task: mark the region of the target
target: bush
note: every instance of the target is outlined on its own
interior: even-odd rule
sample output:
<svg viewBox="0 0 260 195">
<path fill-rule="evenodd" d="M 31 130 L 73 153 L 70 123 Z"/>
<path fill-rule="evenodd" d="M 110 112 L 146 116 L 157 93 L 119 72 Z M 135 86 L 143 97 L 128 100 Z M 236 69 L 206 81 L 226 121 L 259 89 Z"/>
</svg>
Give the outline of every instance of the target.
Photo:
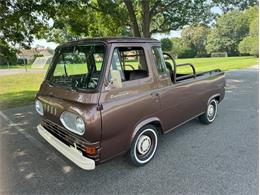
<svg viewBox="0 0 260 195">
<path fill-rule="evenodd" d="M 161 46 L 163 51 L 171 51 L 173 46 L 173 45 L 172 41 L 168 38 L 164 38 L 162 39 L 161 40 Z"/>
<path fill-rule="evenodd" d="M 181 58 L 191 58 L 196 56 L 196 51 L 193 49 L 187 46 L 184 41 L 180 38 L 173 38 L 172 40 L 171 38 L 173 45 L 172 52 L 174 53 L 176 57 Z"/>
<path fill-rule="evenodd" d="M 253 20 L 250 25 L 250 29 L 249 36 L 246 36 L 239 44 L 239 52 L 242 54 L 252 55 L 259 56 L 259 40 L 258 23 L 258 18 L 257 18 Z"/>
</svg>

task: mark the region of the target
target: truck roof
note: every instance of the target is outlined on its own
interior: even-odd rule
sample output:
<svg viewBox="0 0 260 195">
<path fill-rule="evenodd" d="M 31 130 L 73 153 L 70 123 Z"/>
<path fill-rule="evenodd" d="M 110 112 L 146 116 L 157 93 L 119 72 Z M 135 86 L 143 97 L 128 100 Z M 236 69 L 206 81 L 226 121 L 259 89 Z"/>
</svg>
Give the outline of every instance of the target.
<svg viewBox="0 0 260 195">
<path fill-rule="evenodd" d="M 98 42 L 113 43 L 160 43 L 160 41 L 156 39 L 149 38 L 131 37 L 112 37 L 100 38 L 96 37 L 98 38 L 87 38 L 74 41 L 72 41 L 59 45 L 62 46 L 67 46 L 67 45 L 79 43 L 84 42 L 92 42 L 90 41 Z"/>
</svg>

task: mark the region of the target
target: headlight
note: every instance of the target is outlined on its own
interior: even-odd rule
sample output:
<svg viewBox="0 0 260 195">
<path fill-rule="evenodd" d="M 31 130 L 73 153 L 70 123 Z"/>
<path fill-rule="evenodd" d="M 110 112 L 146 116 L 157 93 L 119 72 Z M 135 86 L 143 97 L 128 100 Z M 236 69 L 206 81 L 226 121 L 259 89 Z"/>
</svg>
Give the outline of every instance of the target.
<svg viewBox="0 0 260 195">
<path fill-rule="evenodd" d="M 38 100 L 36 100 L 35 103 L 35 108 L 38 113 L 42 116 L 43 116 L 43 107 L 42 103 Z"/>
<path fill-rule="evenodd" d="M 85 130 L 85 125 L 83 119 L 81 117 L 77 117 L 76 120 L 76 126 L 77 130 L 83 134 Z"/>
<path fill-rule="evenodd" d="M 83 135 L 85 131 L 85 124 L 82 118 L 79 116 L 73 113 L 65 111 L 66 112 L 63 112 L 60 118 L 61 121 L 65 128 L 66 128 L 72 132 L 77 133 L 75 134 Z"/>
</svg>

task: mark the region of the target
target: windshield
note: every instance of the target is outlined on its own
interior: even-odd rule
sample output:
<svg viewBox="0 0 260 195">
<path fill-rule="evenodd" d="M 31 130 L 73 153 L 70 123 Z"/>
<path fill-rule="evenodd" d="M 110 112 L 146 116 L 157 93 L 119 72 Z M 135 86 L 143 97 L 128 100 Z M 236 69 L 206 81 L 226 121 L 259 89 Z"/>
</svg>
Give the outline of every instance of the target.
<svg viewBox="0 0 260 195">
<path fill-rule="evenodd" d="M 89 45 L 79 45 L 69 46 L 61 48 L 58 52 L 58 57 L 54 61 L 47 77 L 47 81 L 52 84 L 66 87 L 74 89 L 96 89 L 99 82 L 104 60 L 106 50 L 104 44 L 91 44 Z"/>
</svg>

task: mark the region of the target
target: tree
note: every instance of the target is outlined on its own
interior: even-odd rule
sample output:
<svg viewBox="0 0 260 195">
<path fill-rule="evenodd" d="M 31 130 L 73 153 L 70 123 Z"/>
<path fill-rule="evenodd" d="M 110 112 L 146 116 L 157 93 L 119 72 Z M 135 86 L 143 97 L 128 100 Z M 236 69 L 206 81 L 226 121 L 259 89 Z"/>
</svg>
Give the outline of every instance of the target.
<svg viewBox="0 0 260 195">
<path fill-rule="evenodd" d="M 195 52 L 197 57 L 205 56 L 207 54 L 206 50 L 207 36 L 209 32 L 209 28 L 207 26 L 203 25 L 194 25 L 186 27 L 182 30 L 181 36 L 183 40 L 187 45 L 188 47 L 192 48 Z"/>
<path fill-rule="evenodd" d="M 123 0 L 128 10 L 130 21 L 134 30 L 134 35 L 137 36 L 150 37 L 154 33 L 163 33 L 178 29 L 186 25 L 196 22 L 203 22 L 207 21 L 211 15 L 208 9 L 211 6 L 206 1 L 200 0 L 193 1 L 191 0 L 153 0 L 149 1 L 143 0 L 139 1 Z M 138 13 L 142 17 L 138 20 L 136 20 Z M 140 10 L 140 13 L 137 12 Z M 140 21 L 139 23 L 136 21 Z"/>
<path fill-rule="evenodd" d="M 29 0 L 31 1 L 23 0 L 2 0 L 0 4 L 0 55 L 7 60 L 7 62 L 14 58 L 15 51 L 14 46 L 19 45 L 26 48 L 29 47 L 35 36 L 37 36 L 40 31 L 44 29 L 47 30 L 49 14 L 50 14 L 53 6 L 54 1 L 45 1 Z"/>
<path fill-rule="evenodd" d="M 240 42 L 244 37 L 248 35 L 249 31 L 249 25 L 254 15 L 257 15 L 258 9 L 259 8 L 254 7 L 244 11 L 234 10 L 227 13 L 223 15 L 218 18 L 216 24 L 213 28 L 209 34 L 207 38 L 207 44 L 206 48 L 208 52 L 208 53 L 217 52 L 226 52 L 230 55 L 239 55 L 238 46 Z"/>
<path fill-rule="evenodd" d="M 35 37 L 40 38 L 45 37 L 60 42 L 83 37 L 112 36 L 125 36 L 148 37 L 155 33 L 166 33 L 175 30 L 181 29 L 183 26 L 195 23 L 208 23 L 212 21 L 213 17 L 211 10 L 212 6 L 217 5 L 210 2 L 212 1 L 200 0 L 108 0 L 46 0 L 42 1 L 36 0 L 7 0 L 1 1 L 0 8 L 0 39 L 13 46 L 18 44 L 24 47 L 29 46 Z M 230 0 L 215 0 L 219 4 L 223 3 L 234 5 L 234 2 Z M 243 0 L 243 2 L 250 2 L 255 0 Z"/>
<path fill-rule="evenodd" d="M 175 37 L 177 38 L 172 38 L 171 40 L 173 44 L 173 46 L 172 51 L 175 56 L 179 58 L 190 58 L 195 57 L 196 53 L 196 51 L 190 47 L 184 42 L 182 38 L 181 38 Z"/>
<path fill-rule="evenodd" d="M 176 38 L 172 38 L 171 40 L 173 44 L 172 51 L 175 56 L 179 57 L 179 55 L 183 53 L 184 49 L 182 41 L 182 39 L 178 37 L 174 37 Z"/>
<path fill-rule="evenodd" d="M 112 36 L 123 35 L 139 37 L 151 37 L 152 34 L 157 33 L 163 33 L 178 29 L 186 25 L 196 22 L 208 22 L 212 19 L 210 9 L 211 4 L 207 1 L 203 0 L 148 0 L 120 0 L 116 1 L 108 0 L 88 0 L 76 1 L 66 0 L 57 6 L 56 7 L 56 14 L 53 18 L 54 23 L 53 27 L 58 33 L 52 36 L 55 39 L 59 39 L 56 35 L 60 36 L 60 32 L 65 32 L 62 38 L 72 34 L 72 37 L 83 36 L 91 37 L 95 36 Z M 49 36 L 47 33 L 45 37 Z"/>
<path fill-rule="evenodd" d="M 248 54 L 252 55 L 259 56 L 259 36 L 258 17 L 257 17 L 251 22 L 250 27 L 250 29 L 249 36 L 246 36 L 239 44 L 239 52 L 243 54 Z"/>
<path fill-rule="evenodd" d="M 16 50 L 15 49 L 10 47 L 4 40 L 0 40 L 0 62 L 1 64 L 5 64 L 9 65 L 10 64 L 14 64 L 16 60 L 16 56 L 15 54 Z"/>
<path fill-rule="evenodd" d="M 213 4 L 221 8 L 221 9 L 224 13 L 228 13 L 227 12 L 235 9 L 244 10 L 251 6 L 259 5 L 258 4 L 258 0 L 213 0 Z"/>
<path fill-rule="evenodd" d="M 172 41 L 168 38 L 164 38 L 162 39 L 161 40 L 161 46 L 163 51 L 171 51 L 173 46 L 173 45 Z"/>
<path fill-rule="evenodd" d="M 25 0 L 19 0 L 15 1 L 10 0 L 1 1 L 0 8 L 0 38 L 6 42 L 10 43 L 10 44 L 14 45 L 18 43 L 23 46 L 29 46 L 33 39 L 37 35 L 39 31 L 48 26 L 48 11 L 52 10 L 52 5 L 53 7 L 52 1 L 41 1 L 33 0 L 29 1 Z"/>
<path fill-rule="evenodd" d="M 60 36 L 60 31 L 65 32 L 64 37 L 71 35 L 71 37 L 94 36 L 112 36 L 123 35 L 139 37 L 151 37 L 152 34 L 157 33 L 166 33 L 171 31 L 180 29 L 186 25 L 190 25 L 194 23 L 208 23 L 212 21 L 215 15 L 210 11 L 213 6 L 225 7 L 229 10 L 237 8 L 242 9 L 250 5 L 254 5 L 257 0 L 244 0 L 240 1 L 236 0 L 215 0 L 211 1 L 199 0 L 116 0 L 85 0 L 77 1 L 65 0 L 58 6 L 56 6 L 57 10 L 56 12 L 58 17 L 55 17 L 54 22 L 54 27 L 57 31 L 56 35 Z M 78 17 L 79 13 L 82 14 L 80 18 Z"/>
<path fill-rule="evenodd" d="M 44 31 L 40 34 L 46 39 L 60 43 L 77 39 L 84 37 L 96 37 L 113 36 L 117 36 L 126 34 L 129 35 L 130 28 L 125 27 L 128 25 L 127 20 L 128 16 L 125 8 L 121 5 L 108 1 L 92 2 L 91 4 L 87 2 L 81 1 L 64 1 L 55 7 L 55 14 L 52 16 L 53 24 L 48 31 Z"/>
</svg>

